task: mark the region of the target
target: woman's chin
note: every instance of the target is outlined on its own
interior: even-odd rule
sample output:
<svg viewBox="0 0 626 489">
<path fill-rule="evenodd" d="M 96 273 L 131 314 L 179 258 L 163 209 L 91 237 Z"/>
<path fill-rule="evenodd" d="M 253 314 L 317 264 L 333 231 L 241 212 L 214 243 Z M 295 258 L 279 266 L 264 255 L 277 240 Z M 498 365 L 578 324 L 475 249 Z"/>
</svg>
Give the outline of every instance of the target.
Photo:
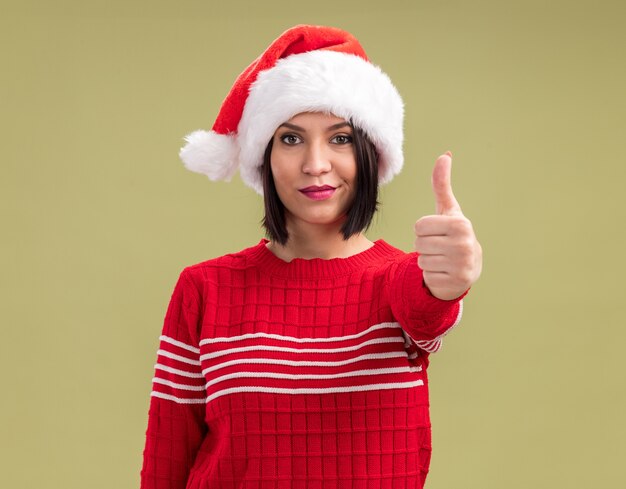
<svg viewBox="0 0 626 489">
<path fill-rule="evenodd" d="M 339 215 L 335 214 L 317 214 L 319 215 L 303 216 L 292 216 L 292 218 L 287 220 L 290 225 L 298 228 L 312 226 L 319 226 L 320 228 L 331 227 L 335 227 L 340 228 L 347 219 L 347 215 L 343 214 Z"/>
</svg>

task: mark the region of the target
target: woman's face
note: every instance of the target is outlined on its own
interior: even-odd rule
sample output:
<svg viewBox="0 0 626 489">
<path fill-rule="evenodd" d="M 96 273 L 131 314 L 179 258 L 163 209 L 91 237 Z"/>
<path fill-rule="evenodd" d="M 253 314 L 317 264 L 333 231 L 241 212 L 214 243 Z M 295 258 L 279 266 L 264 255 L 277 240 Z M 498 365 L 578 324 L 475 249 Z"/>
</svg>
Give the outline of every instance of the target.
<svg viewBox="0 0 626 489">
<path fill-rule="evenodd" d="M 298 114 L 279 126 L 274 135 L 271 156 L 271 167 L 278 196 L 285 207 L 287 224 L 297 225 L 306 223 L 323 225 L 342 222 L 354 199 L 357 170 L 352 138 L 352 129 L 346 120 L 327 114 L 315 112 Z"/>
</svg>

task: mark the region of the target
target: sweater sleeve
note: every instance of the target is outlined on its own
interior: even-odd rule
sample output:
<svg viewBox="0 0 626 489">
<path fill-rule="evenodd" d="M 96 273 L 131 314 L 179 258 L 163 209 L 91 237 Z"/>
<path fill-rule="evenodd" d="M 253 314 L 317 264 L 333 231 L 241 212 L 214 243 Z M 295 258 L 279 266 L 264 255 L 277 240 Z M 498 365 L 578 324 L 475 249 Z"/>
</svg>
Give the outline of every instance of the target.
<svg viewBox="0 0 626 489">
<path fill-rule="evenodd" d="M 197 289 L 188 277 L 187 268 L 181 274 L 173 292 L 165 318 L 157 356 L 152 387 L 141 476 L 141 489 L 184 489 L 197 453 L 207 431 L 204 420 L 205 408 L 205 395 L 204 379 L 201 371 L 198 328 L 200 323 L 200 297 Z"/>
<path fill-rule="evenodd" d="M 388 281 L 388 291 L 392 312 L 405 332 L 418 347 L 430 353 L 438 351 L 442 344 L 442 338 L 460 322 L 463 306 L 462 300 L 467 291 L 458 298 L 451 300 L 441 300 L 432 295 L 423 281 L 423 274 L 417 263 L 417 253 L 413 252 L 405 255 L 390 267 Z"/>
</svg>

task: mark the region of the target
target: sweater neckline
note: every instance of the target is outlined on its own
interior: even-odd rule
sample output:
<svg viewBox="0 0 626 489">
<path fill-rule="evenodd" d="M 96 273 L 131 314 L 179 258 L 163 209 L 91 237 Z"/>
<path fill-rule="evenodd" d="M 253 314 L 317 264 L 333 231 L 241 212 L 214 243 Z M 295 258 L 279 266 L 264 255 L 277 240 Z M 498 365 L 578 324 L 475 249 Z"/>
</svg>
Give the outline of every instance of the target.
<svg viewBox="0 0 626 489">
<path fill-rule="evenodd" d="M 301 278 L 344 275 L 356 269 L 375 262 L 398 251 L 382 239 L 375 240 L 372 246 L 365 250 L 345 258 L 333 258 L 329 259 L 317 258 L 308 259 L 296 258 L 289 262 L 284 261 L 267 248 L 268 239 L 264 238 L 251 250 L 251 257 L 263 271 L 273 275 L 278 275 L 286 277 L 301 277 Z"/>
</svg>

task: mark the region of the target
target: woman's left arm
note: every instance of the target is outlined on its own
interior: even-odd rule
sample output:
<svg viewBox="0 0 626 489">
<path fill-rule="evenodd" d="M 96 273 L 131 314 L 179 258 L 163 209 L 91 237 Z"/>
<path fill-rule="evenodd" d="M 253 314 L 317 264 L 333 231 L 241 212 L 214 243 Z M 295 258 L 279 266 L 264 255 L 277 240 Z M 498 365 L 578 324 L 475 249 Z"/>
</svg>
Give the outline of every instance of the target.
<svg viewBox="0 0 626 489">
<path fill-rule="evenodd" d="M 482 249 L 476 238 L 470 221 L 462 214 L 461 209 L 452 192 L 450 183 L 451 155 L 447 153 L 437 159 L 433 173 L 433 185 L 437 206 L 437 214 L 420 218 L 415 225 L 415 247 L 417 252 L 408 255 L 390 270 L 389 283 L 390 302 L 393 313 L 405 331 L 418 346 L 427 352 L 435 352 L 440 348 L 442 338 L 459 323 L 462 313 L 462 299 L 480 275 L 482 266 Z"/>
</svg>

